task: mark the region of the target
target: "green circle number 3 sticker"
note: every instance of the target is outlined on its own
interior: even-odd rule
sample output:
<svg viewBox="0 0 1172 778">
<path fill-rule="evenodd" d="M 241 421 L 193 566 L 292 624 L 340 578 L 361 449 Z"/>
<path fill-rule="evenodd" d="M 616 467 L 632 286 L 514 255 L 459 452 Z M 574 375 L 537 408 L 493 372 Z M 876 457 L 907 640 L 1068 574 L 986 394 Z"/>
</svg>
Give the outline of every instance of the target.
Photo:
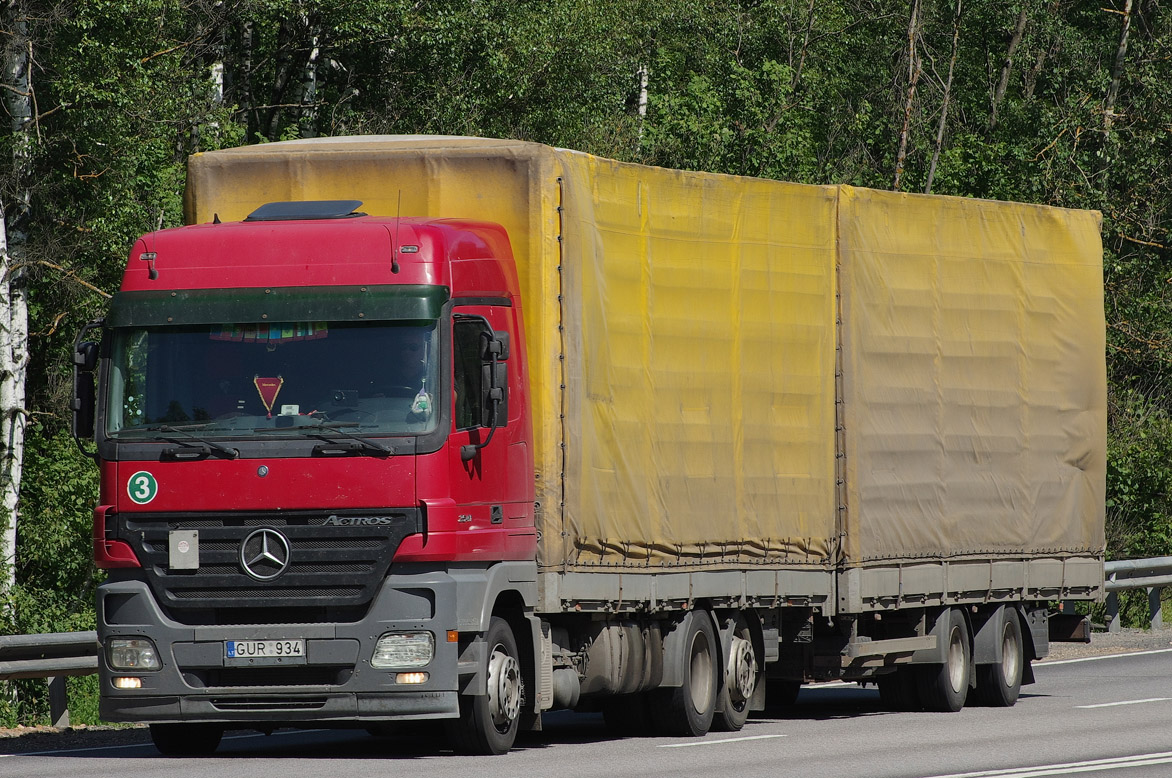
<svg viewBox="0 0 1172 778">
<path fill-rule="evenodd" d="M 129 478 L 127 488 L 128 495 L 132 501 L 138 504 L 147 504 L 155 498 L 158 492 L 158 485 L 154 476 L 146 471 L 138 471 Z"/>
</svg>

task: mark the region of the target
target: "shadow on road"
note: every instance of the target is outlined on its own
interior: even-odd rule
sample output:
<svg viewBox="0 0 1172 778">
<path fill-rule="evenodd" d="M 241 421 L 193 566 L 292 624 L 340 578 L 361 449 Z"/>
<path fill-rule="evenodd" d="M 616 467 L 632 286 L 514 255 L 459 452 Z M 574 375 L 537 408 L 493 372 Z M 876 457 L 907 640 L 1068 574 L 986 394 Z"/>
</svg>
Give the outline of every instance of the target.
<svg viewBox="0 0 1172 778">
<path fill-rule="evenodd" d="M 439 722 L 400 724 L 386 734 L 372 735 L 363 730 L 329 729 L 300 730 L 280 729 L 269 735 L 245 730 L 229 731 L 215 754 L 206 758 L 259 759 L 265 758 L 413 760 L 454 756 Z M 161 759 L 145 728 L 50 732 L 0 739 L 0 754 L 19 754 L 65 758 Z M 891 711 L 884 706 L 876 689 L 850 684 L 804 687 L 792 706 L 770 708 L 753 714 L 745 732 L 756 722 L 795 720 L 822 721 L 880 715 L 916 715 Z M 626 739 L 608 730 L 601 714 L 558 711 L 544 715 L 542 732 L 526 732 L 519 734 L 514 750 L 520 752 L 543 749 L 564 744 L 589 744 Z M 1022 699 L 1047 696 L 1042 694 L 1021 694 Z"/>
</svg>

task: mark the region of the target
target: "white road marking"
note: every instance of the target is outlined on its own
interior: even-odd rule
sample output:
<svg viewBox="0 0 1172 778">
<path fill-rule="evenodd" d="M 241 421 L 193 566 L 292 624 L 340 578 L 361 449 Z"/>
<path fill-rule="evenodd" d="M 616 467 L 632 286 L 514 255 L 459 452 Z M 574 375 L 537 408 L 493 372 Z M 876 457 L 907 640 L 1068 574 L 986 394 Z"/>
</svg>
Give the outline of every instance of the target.
<svg viewBox="0 0 1172 778">
<path fill-rule="evenodd" d="M 1158 753 L 1090 760 L 1076 762 L 972 772 L 933 776 L 930 778 L 1040 778 L 1044 776 L 1059 775 L 1167 764 L 1172 764 L 1172 752 L 1158 752 Z"/>
<path fill-rule="evenodd" d="M 715 745 L 729 743 L 780 738 L 787 736 L 783 734 L 771 734 L 769 735 L 763 735 L 749 736 L 707 741 L 700 741 L 671 744 L 664 744 L 657 746 L 660 748 L 676 748 Z"/>
<path fill-rule="evenodd" d="M 1084 709 L 1104 708 L 1164 701 L 1172 700 L 1172 698 L 1162 697 L 1158 698 L 1151 698 L 1131 700 L 1097 704 L 1083 705 L 1076 706 L 1077 708 Z"/>
<path fill-rule="evenodd" d="M 1034 665 L 1035 669 L 1069 664 L 1103 660 L 1124 657 L 1149 655 L 1167 653 L 1172 653 L 1172 648 L 1132 652 L 1124 652 L 1120 653 L 1063 660 L 1049 661 L 1042 660 Z"/>
</svg>

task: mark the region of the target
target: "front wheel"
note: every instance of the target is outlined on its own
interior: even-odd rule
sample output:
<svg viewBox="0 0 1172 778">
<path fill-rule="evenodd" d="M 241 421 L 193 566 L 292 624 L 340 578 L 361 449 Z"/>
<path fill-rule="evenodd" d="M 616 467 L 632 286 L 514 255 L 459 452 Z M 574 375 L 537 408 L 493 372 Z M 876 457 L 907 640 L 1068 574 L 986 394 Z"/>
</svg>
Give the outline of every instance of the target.
<svg viewBox="0 0 1172 778">
<path fill-rule="evenodd" d="M 511 629 L 504 619 L 493 616 L 485 639 L 487 650 L 487 689 L 484 695 L 459 697 L 460 717 L 448 723 L 449 738 L 456 750 L 463 753 L 491 755 L 504 754 L 510 750 L 516 738 L 524 693 L 522 671 L 515 639 Z"/>
<path fill-rule="evenodd" d="M 208 724 L 151 724 L 149 728 L 152 741 L 159 752 L 164 756 L 187 757 L 207 756 L 215 752 L 221 741 L 224 731 L 222 727 Z"/>
</svg>

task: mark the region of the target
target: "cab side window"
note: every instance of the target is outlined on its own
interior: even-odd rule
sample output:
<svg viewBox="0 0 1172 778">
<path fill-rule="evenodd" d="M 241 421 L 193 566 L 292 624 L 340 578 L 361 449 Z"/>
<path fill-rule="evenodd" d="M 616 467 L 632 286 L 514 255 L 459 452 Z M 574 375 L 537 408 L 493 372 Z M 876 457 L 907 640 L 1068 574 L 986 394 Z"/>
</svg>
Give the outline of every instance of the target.
<svg viewBox="0 0 1172 778">
<path fill-rule="evenodd" d="M 461 430 L 485 426 L 485 409 L 483 404 L 482 381 L 482 356 L 484 337 L 489 333 L 480 321 L 463 321 L 457 320 L 454 325 L 453 343 L 454 359 L 455 418 L 456 428 Z"/>
</svg>

